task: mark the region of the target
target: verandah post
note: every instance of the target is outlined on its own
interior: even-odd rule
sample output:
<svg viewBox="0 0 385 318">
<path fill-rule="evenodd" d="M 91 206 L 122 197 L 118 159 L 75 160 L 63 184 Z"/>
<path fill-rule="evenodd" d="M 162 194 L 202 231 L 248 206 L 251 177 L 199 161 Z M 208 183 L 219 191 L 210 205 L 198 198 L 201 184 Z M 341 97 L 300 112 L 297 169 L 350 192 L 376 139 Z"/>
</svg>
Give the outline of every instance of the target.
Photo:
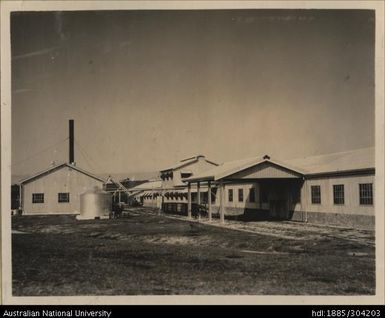
<svg viewBox="0 0 385 318">
<path fill-rule="evenodd" d="M 212 221 L 212 212 L 211 195 L 211 183 L 212 182 L 208 181 L 208 191 L 207 189 L 208 193 L 208 215 L 209 221 Z"/>
<path fill-rule="evenodd" d="M 188 218 L 191 219 L 192 217 L 191 206 L 192 208 L 191 195 L 191 184 L 189 181 L 188 186 Z"/>
</svg>

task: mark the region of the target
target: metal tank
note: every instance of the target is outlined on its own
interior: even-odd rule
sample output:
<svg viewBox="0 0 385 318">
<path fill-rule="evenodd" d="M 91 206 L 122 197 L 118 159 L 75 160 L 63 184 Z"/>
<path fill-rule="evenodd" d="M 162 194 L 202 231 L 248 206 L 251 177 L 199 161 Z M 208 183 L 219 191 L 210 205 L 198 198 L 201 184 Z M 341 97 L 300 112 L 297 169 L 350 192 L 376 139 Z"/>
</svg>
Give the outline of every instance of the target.
<svg viewBox="0 0 385 318">
<path fill-rule="evenodd" d="M 76 217 L 78 220 L 95 219 L 102 219 L 109 218 L 111 212 L 112 204 L 112 198 L 111 194 L 99 188 L 95 187 L 94 189 L 86 191 L 80 195 L 80 214 Z"/>
</svg>

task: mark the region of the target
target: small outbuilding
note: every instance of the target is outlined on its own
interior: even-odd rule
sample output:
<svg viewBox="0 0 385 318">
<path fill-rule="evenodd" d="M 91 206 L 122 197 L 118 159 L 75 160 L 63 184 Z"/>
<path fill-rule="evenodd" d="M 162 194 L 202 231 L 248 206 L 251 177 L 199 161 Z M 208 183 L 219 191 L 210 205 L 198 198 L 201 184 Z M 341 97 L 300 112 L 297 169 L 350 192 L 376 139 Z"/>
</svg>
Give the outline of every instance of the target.
<svg viewBox="0 0 385 318">
<path fill-rule="evenodd" d="M 22 180 L 19 182 L 20 192 L 20 208 L 23 215 L 65 214 L 80 214 L 80 195 L 85 192 L 96 187 L 102 189 L 105 180 L 78 167 L 75 164 L 63 163 L 51 167 L 34 175 Z"/>
</svg>

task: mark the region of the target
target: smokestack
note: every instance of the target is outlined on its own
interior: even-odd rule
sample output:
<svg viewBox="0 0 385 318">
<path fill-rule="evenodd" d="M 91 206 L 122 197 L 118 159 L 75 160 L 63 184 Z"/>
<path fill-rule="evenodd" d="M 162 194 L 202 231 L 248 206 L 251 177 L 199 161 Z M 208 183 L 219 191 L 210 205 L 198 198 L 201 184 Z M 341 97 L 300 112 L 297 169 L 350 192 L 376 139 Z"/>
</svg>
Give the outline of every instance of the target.
<svg viewBox="0 0 385 318">
<path fill-rule="evenodd" d="M 69 120 L 69 163 L 71 164 L 75 164 L 74 153 L 74 120 L 70 119 L 72 120 Z"/>
</svg>

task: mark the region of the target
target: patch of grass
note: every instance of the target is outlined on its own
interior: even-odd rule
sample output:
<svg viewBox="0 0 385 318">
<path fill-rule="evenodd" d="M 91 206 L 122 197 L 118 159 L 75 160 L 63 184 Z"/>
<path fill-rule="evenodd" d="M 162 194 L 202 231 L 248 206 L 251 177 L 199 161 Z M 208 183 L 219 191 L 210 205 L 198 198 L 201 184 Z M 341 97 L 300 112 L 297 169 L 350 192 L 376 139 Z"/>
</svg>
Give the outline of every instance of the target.
<svg viewBox="0 0 385 318">
<path fill-rule="evenodd" d="M 115 220 L 94 220 L 77 222 L 73 216 L 14 217 L 12 227 L 30 234 L 13 234 L 12 242 L 13 294 L 18 296 L 61 295 L 171 295 L 189 294 L 310 295 L 362 295 L 374 293 L 375 279 L 374 247 L 338 238 L 310 234 L 307 240 L 290 240 L 272 236 L 261 235 L 198 224 L 191 225 L 187 222 L 146 213 L 140 209 L 141 214 Z M 366 256 L 356 257 L 347 255 L 348 250 Z M 240 254 L 242 249 L 259 252 Z"/>
</svg>

